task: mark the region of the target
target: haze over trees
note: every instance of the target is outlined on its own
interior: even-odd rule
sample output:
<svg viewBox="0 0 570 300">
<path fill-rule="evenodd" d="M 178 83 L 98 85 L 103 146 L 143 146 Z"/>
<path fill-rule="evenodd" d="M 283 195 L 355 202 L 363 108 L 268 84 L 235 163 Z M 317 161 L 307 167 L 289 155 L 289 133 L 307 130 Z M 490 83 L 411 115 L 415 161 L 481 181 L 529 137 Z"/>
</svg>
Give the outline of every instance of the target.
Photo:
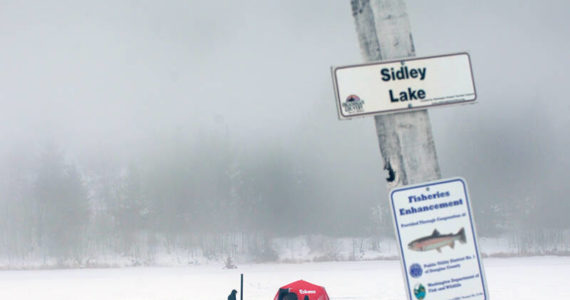
<svg viewBox="0 0 570 300">
<path fill-rule="evenodd" d="M 173 253 L 187 261 L 202 256 L 216 259 L 234 255 L 248 255 L 255 260 L 274 260 L 276 256 L 271 245 L 276 238 L 306 236 L 312 246 L 323 245 L 325 237 L 356 239 L 371 237 L 377 241 L 393 236 L 383 169 L 372 119 L 366 118 L 340 122 L 337 118 L 329 67 L 362 62 L 349 1 L 192 1 L 182 0 L 143 2 L 103 1 L 40 2 L 4 1 L 0 10 L 0 241 L 0 266 L 14 265 L 24 261 L 39 264 L 95 265 L 98 257 L 123 257 L 135 264 L 153 264 L 164 253 Z M 442 177 L 464 176 L 469 186 L 478 232 L 482 237 L 505 237 L 522 252 L 546 253 L 549 248 L 565 251 L 570 227 L 568 190 L 570 108 L 566 90 L 570 48 L 568 19 L 569 1 L 474 1 L 407 1 L 416 54 L 426 56 L 469 51 L 479 100 L 475 105 L 429 110 Z"/>
<path fill-rule="evenodd" d="M 49 143 L 32 153 L 26 149 L 5 150 L 0 158 L 4 167 L 0 179 L 1 208 L 0 239 L 0 256 L 9 261 L 31 260 L 84 265 L 101 254 L 129 257 L 133 264 L 152 264 L 161 251 L 185 253 L 189 256 L 204 255 L 212 259 L 246 253 L 260 261 L 276 259 L 270 240 L 278 237 L 314 236 L 375 238 L 379 240 L 392 237 L 392 227 L 387 207 L 382 207 L 376 187 L 379 183 L 338 177 L 337 173 L 316 165 L 329 163 L 274 145 L 245 151 L 225 137 L 211 132 L 206 136 L 193 140 L 178 137 L 164 140 L 152 147 L 145 148 L 139 155 L 123 162 L 104 161 L 86 164 L 66 157 L 65 151 Z M 536 246 L 563 243 L 569 224 L 562 215 L 567 208 L 566 202 L 547 201 L 540 204 L 539 198 L 529 197 L 523 200 L 504 201 L 500 204 L 473 202 L 481 236 L 495 236 L 507 233 L 524 253 Z"/>
</svg>

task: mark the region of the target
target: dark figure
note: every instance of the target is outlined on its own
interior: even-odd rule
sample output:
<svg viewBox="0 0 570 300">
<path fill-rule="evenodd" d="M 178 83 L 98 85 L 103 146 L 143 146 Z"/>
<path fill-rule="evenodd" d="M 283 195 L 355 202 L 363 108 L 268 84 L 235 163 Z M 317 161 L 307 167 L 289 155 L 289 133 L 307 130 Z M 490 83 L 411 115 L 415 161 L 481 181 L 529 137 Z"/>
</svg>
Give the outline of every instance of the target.
<svg viewBox="0 0 570 300">
<path fill-rule="evenodd" d="M 236 296 L 237 292 L 234 288 L 234 290 L 232 290 L 230 295 L 226 298 L 229 300 L 236 300 Z"/>
<path fill-rule="evenodd" d="M 304 300 L 309 300 L 309 296 L 307 295 L 305 295 L 304 298 Z"/>
<path fill-rule="evenodd" d="M 294 293 L 289 293 L 284 296 L 283 300 L 298 300 L 297 295 Z"/>
<path fill-rule="evenodd" d="M 278 300 L 283 300 L 285 295 L 289 293 L 289 290 L 287 289 L 280 289 L 279 292 Z"/>
</svg>

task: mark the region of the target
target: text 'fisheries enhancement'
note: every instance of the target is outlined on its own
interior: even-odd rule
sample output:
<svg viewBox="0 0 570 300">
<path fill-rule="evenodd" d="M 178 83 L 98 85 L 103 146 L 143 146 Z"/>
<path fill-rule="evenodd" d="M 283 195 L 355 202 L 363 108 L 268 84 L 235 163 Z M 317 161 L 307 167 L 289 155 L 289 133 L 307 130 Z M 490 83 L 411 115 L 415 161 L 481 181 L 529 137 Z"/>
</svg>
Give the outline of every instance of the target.
<svg viewBox="0 0 570 300">
<path fill-rule="evenodd" d="M 446 208 L 463 205 L 463 199 L 458 199 L 439 203 L 422 205 L 420 206 L 412 206 L 408 209 L 404 208 L 400 208 L 399 211 L 400 215 L 405 215 L 412 214 Z M 450 197 L 450 191 L 439 192 L 429 194 L 425 194 L 408 196 L 409 203 L 413 203 L 432 200 L 445 198 Z"/>
</svg>

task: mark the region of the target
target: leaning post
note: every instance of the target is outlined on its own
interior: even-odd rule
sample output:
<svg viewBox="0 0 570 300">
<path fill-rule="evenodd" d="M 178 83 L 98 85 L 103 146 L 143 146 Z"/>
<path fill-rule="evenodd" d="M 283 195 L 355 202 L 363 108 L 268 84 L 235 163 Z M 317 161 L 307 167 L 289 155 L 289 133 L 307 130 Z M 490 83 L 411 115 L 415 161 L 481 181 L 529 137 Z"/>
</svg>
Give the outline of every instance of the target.
<svg viewBox="0 0 570 300">
<path fill-rule="evenodd" d="M 388 190 L 401 186 L 440 179 L 441 177 L 428 113 L 426 109 L 415 111 L 398 113 L 375 116 L 375 123 L 381 155 L 384 162 L 384 168 L 387 172 L 386 178 Z M 365 61 L 391 60 L 416 56 L 406 7 L 403 0 L 351 0 L 352 12 L 355 22 L 359 42 L 362 55 Z"/>
</svg>

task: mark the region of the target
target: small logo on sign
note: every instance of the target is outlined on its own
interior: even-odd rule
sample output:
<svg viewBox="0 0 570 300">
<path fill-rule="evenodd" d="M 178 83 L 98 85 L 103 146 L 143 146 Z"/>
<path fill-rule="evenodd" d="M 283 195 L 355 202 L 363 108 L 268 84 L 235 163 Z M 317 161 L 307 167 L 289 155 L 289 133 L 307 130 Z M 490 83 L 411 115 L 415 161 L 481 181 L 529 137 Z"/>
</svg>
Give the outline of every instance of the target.
<svg viewBox="0 0 570 300">
<path fill-rule="evenodd" d="M 345 112 L 350 114 L 362 112 L 364 111 L 364 102 L 359 96 L 352 94 L 354 95 L 349 95 L 346 99 L 346 100 L 342 105 L 344 108 Z"/>
<path fill-rule="evenodd" d="M 416 284 L 413 291 L 416 298 L 416 299 L 420 300 L 424 299 L 426 295 L 426 291 L 424 286 L 420 283 L 421 284 Z"/>
<path fill-rule="evenodd" d="M 415 263 L 410 266 L 410 271 L 409 269 L 410 275 L 414 278 L 420 278 L 423 273 L 423 271 L 420 265 L 416 263 Z"/>
</svg>

